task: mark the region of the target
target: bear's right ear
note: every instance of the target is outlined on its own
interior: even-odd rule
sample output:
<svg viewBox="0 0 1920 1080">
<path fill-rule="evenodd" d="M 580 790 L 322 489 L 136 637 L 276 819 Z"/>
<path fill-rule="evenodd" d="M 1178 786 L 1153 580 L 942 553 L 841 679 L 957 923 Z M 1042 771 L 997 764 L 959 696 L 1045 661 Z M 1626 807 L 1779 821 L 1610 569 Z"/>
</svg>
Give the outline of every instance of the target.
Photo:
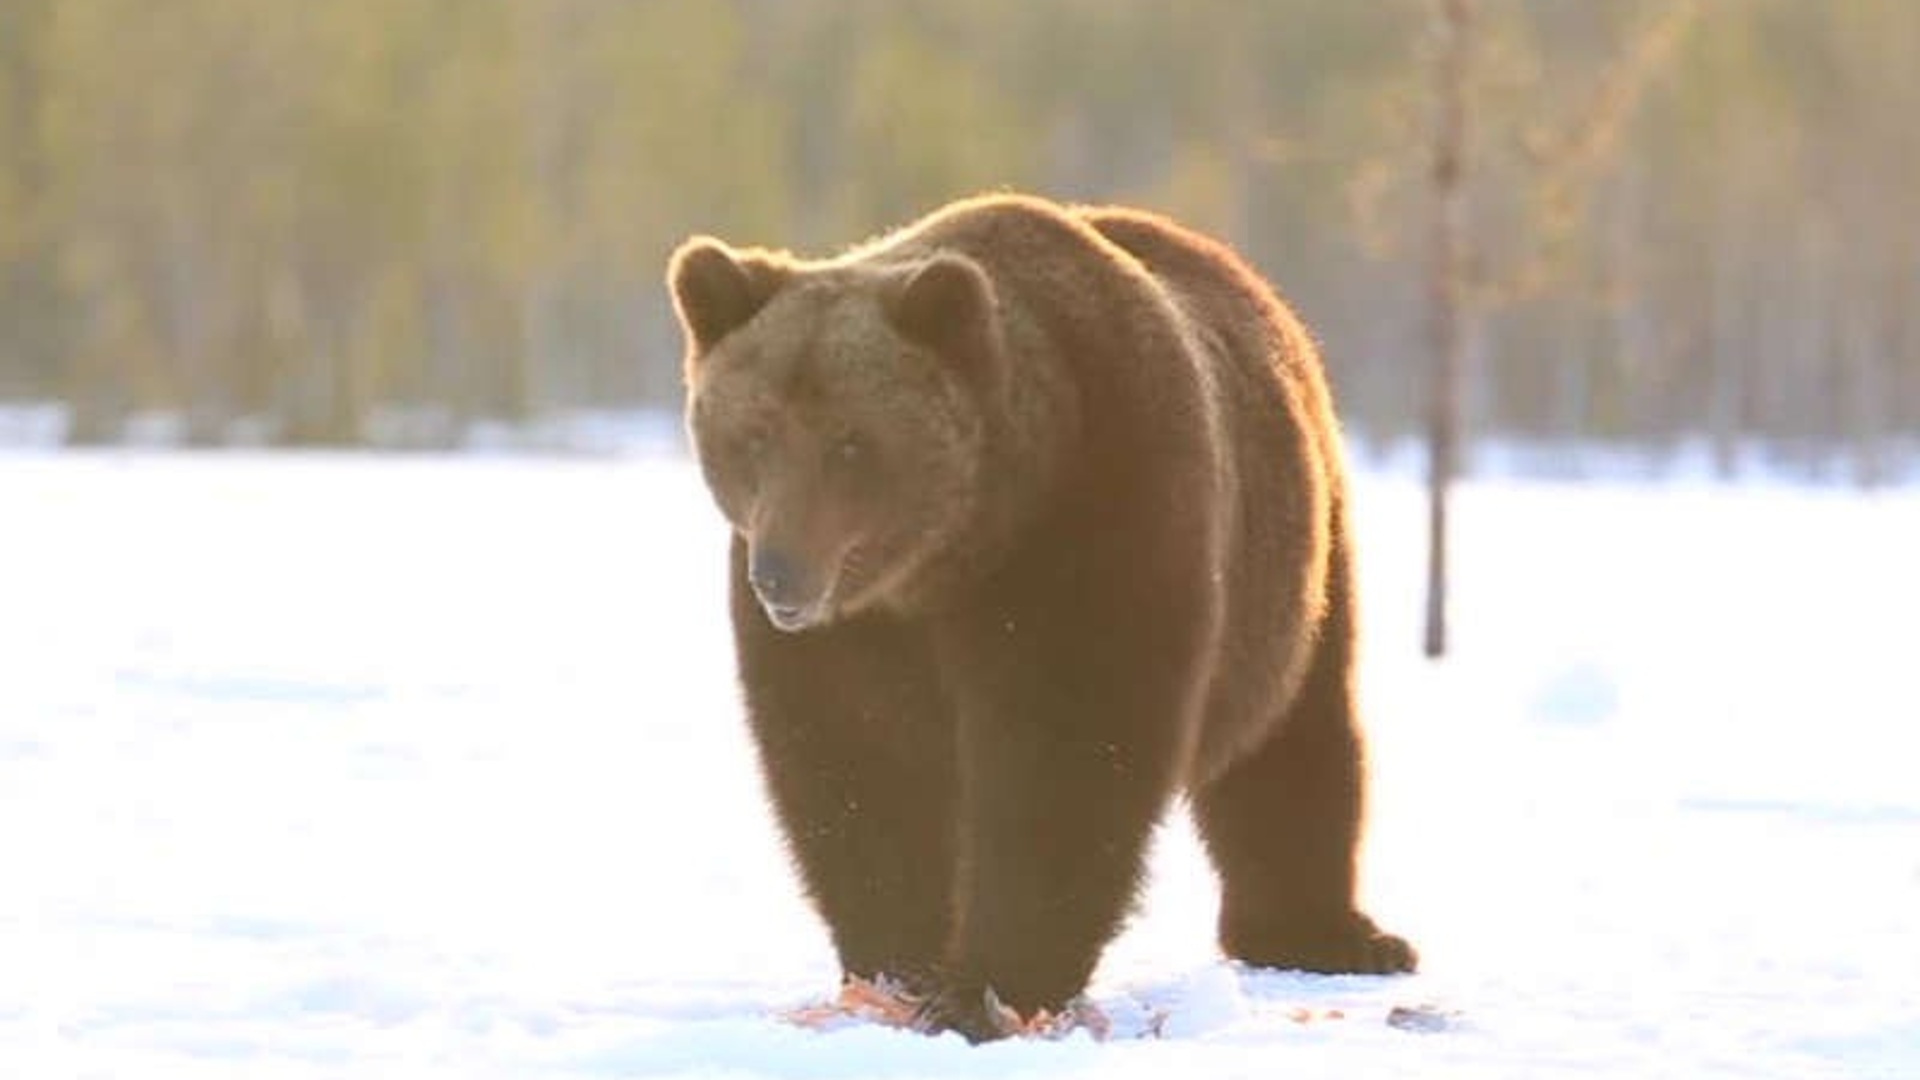
<svg viewBox="0 0 1920 1080">
<path fill-rule="evenodd" d="M 684 241 L 671 257 L 667 277 L 675 308 L 690 342 L 690 355 L 705 353 L 728 334 L 742 326 L 762 308 L 776 291 L 782 273 L 777 266 L 754 253 L 739 253 L 713 237 L 699 236 Z"/>
</svg>

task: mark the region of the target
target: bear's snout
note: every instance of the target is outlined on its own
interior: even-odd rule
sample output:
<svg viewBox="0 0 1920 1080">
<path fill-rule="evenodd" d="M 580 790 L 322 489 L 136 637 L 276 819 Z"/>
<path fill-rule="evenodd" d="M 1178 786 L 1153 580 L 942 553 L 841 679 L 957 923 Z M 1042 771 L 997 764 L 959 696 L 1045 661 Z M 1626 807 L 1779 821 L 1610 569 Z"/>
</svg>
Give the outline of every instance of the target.
<svg viewBox="0 0 1920 1080">
<path fill-rule="evenodd" d="M 827 614 L 827 596 L 801 562 L 783 549 L 755 545 L 749 555 L 748 580 L 768 619 L 780 630 L 791 631 L 802 630 L 824 621 Z"/>
</svg>

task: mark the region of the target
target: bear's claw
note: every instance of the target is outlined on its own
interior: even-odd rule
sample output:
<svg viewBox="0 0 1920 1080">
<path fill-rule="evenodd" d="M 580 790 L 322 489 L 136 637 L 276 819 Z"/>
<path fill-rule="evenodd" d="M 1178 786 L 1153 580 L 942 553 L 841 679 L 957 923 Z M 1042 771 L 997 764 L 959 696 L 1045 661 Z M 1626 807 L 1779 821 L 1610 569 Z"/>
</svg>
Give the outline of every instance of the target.
<svg viewBox="0 0 1920 1080">
<path fill-rule="evenodd" d="M 1026 1026 L 1015 1011 L 1002 1003 L 991 987 L 976 987 L 958 984 L 941 987 L 926 998 L 916 1011 L 912 1025 L 914 1030 L 930 1035 L 953 1030 L 975 1045 L 1021 1034 Z"/>
</svg>

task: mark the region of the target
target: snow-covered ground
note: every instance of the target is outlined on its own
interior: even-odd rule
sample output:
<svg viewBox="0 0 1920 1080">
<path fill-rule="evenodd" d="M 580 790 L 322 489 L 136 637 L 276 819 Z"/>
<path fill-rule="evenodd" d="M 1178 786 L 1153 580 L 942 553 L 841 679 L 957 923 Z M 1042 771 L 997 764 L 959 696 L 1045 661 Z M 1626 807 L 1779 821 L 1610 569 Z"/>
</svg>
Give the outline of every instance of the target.
<svg viewBox="0 0 1920 1080">
<path fill-rule="evenodd" d="M 798 898 L 762 805 L 734 694 L 719 583 L 723 534 L 690 469 L 677 462 L 105 456 L 0 458 L 0 1078 L 799 1077 L 1920 1077 L 1920 493 L 1843 494 L 1785 487 L 1478 485 L 1458 499 L 1457 657 L 1436 668 L 1416 657 L 1422 506 L 1407 480 L 1363 477 L 1359 495 L 1376 791 L 1366 890 L 1375 913 L 1422 946 L 1425 973 L 1402 979 L 1322 978 L 1231 970 L 1210 941 L 1215 886 L 1183 822 L 1165 830 L 1142 914 L 1106 957 L 1093 994 L 1121 1019 L 1146 1007 L 1169 1012 L 1163 1039 L 967 1045 L 870 1027 L 820 1034 L 781 1023 L 780 1011 L 826 996 L 836 975 L 823 933 Z M 1438 1032 L 1389 1027 L 1389 1009 L 1424 1004 L 1447 1020 Z"/>
</svg>

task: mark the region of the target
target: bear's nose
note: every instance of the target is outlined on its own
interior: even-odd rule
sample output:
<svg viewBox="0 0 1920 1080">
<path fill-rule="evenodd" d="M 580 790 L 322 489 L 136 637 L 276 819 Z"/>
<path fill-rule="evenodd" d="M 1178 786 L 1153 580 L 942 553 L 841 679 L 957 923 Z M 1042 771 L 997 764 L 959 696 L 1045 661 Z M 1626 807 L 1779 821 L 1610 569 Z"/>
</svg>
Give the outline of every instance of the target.
<svg viewBox="0 0 1920 1080">
<path fill-rule="evenodd" d="M 750 556 L 748 572 L 750 584 L 763 603 L 770 606 L 798 606 L 795 593 L 801 577 L 796 561 L 782 550 L 755 547 Z"/>
</svg>

